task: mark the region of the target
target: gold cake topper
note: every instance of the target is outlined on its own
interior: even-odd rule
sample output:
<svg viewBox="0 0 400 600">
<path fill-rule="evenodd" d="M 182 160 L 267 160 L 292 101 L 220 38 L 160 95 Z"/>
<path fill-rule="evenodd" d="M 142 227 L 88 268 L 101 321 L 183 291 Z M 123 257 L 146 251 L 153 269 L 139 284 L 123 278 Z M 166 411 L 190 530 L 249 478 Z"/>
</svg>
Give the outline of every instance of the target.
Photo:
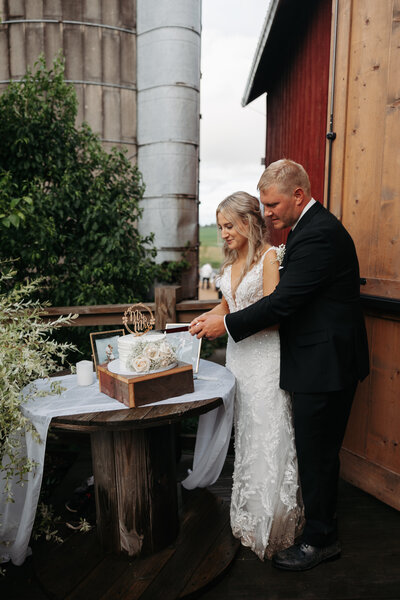
<svg viewBox="0 0 400 600">
<path fill-rule="evenodd" d="M 155 323 L 155 319 L 150 308 L 142 303 L 131 305 L 125 312 L 122 321 L 127 330 L 135 336 L 141 336 L 151 330 Z M 133 331 L 129 326 L 129 324 L 133 325 Z"/>
</svg>

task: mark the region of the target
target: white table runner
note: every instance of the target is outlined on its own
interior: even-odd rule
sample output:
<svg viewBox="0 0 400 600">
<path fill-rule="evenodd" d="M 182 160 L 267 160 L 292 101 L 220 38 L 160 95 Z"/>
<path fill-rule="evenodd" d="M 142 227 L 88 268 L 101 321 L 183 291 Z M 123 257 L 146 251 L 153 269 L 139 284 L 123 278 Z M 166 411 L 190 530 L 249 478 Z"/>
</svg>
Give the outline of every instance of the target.
<svg viewBox="0 0 400 600">
<path fill-rule="evenodd" d="M 91 412 L 126 409 L 124 405 L 100 392 L 97 380 L 92 385 L 85 387 L 77 386 L 76 375 L 68 375 L 50 380 L 59 381 L 66 390 L 60 395 L 48 395 L 26 402 L 22 408 L 24 415 L 30 419 L 39 433 L 42 443 L 37 443 L 29 432 L 24 432 L 22 450 L 28 457 L 37 463 L 37 467 L 28 474 L 26 483 L 22 486 L 16 482 L 11 485 L 15 502 L 5 503 L 4 480 L 0 480 L 0 563 L 10 560 L 16 565 L 21 565 L 31 552 L 28 546 L 36 511 L 42 480 L 47 432 L 52 417 Z M 193 469 L 182 483 L 185 488 L 205 487 L 215 482 L 221 472 L 228 449 L 233 419 L 235 380 L 232 374 L 224 367 L 212 362 L 201 360 L 198 375 L 194 382 L 195 392 L 161 401 L 154 404 L 167 404 L 198 401 L 214 397 L 221 397 L 224 404 L 205 414 L 200 416 L 196 441 Z M 34 383 L 40 391 L 49 389 L 49 380 L 38 380 Z"/>
</svg>

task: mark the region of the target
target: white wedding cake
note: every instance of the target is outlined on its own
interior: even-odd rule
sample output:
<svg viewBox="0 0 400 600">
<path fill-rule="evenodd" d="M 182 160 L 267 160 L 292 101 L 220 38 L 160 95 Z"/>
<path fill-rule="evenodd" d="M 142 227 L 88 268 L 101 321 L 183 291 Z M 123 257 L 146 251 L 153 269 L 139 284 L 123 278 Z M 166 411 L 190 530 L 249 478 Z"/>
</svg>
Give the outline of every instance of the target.
<svg viewBox="0 0 400 600">
<path fill-rule="evenodd" d="M 166 339 L 166 334 L 154 333 L 150 332 L 139 336 L 132 334 L 118 337 L 118 350 L 119 354 L 120 368 L 125 371 L 138 374 L 146 374 L 171 368 L 176 364 L 177 359 L 174 351 Z"/>
</svg>

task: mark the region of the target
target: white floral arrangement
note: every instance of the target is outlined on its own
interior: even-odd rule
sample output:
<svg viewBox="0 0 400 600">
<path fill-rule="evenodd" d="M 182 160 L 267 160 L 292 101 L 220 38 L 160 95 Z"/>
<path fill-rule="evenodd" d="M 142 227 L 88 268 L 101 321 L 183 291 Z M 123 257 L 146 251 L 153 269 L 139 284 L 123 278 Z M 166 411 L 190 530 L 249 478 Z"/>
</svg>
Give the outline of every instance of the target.
<svg viewBox="0 0 400 600">
<path fill-rule="evenodd" d="M 145 373 L 162 369 L 167 367 L 176 362 L 177 358 L 175 352 L 167 342 L 163 341 L 160 343 L 148 342 L 148 343 L 138 340 L 130 352 L 126 361 L 126 364 L 128 368 L 137 373 Z"/>
<path fill-rule="evenodd" d="M 282 265 L 285 252 L 286 248 L 284 244 L 280 244 L 279 247 L 276 248 L 276 252 L 278 263 L 279 261 L 279 265 Z"/>
</svg>

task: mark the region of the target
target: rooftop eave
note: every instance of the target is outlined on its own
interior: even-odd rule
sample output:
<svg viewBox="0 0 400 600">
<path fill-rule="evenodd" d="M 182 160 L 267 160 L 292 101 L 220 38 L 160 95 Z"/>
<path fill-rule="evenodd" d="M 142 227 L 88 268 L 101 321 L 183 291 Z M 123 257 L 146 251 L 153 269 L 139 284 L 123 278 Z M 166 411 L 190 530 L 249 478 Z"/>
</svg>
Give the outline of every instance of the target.
<svg viewBox="0 0 400 600">
<path fill-rule="evenodd" d="M 254 95 L 253 90 L 254 80 L 260 64 L 268 39 L 276 13 L 278 7 L 281 0 L 271 0 L 258 43 L 251 67 L 244 94 L 241 102 L 242 106 L 245 106 L 258 97 L 262 92 Z"/>
</svg>

